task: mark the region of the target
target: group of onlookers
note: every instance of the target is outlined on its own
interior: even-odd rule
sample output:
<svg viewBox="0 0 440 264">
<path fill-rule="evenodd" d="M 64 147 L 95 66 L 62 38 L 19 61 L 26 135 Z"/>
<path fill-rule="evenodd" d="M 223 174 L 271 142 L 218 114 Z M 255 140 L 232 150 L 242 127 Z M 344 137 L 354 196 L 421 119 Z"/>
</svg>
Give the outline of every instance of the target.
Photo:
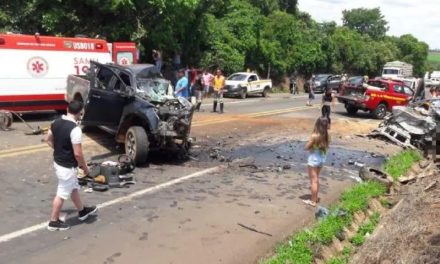
<svg viewBox="0 0 440 264">
<path fill-rule="evenodd" d="M 207 70 L 206 69 L 201 72 L 194 68 L 188 70 L 182 69 L 178 70 L 178 80 L 175 87 L 175 95 L 186 98 L 190 100 L 195 98 L 195 107 L 196 111 L 200 111 L 201 105 L 203 99 L 209 97 L 212 93 L 214 97 L 213 108 L 213 112 L 217 112 L 217 106 L 220 105 L 220 113 L 223 113 L 224 109 L 223 94 L 225 83 L 225 78 L 222 73 L 221 69 L 217 69 L 214 75 Z"/>
</svg>

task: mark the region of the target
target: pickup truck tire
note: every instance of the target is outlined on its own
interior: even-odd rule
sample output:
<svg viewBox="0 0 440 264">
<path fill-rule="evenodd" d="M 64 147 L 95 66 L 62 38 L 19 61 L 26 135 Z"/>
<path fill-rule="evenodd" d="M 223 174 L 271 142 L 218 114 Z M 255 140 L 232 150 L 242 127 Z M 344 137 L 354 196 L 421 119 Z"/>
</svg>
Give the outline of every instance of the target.
<svg viewBox="0 0 440 264">
<path fill-rule="evenodd" d="M 373 112 L 373 116 L 377 119 L 382 119 L 386 116 L 387 108 L 386 104 L 382 103 L 380 103 Z"/>
<path fill-rule="evenodd" d="M 263 98 L 264 97 L 268 97 L 267 96 L 270 88 L 269 87 L 265 87 L 262 93 Z"/>
<path fill-rule="evenodd" d="M 247 90 L 246 88 L 242 88 L 240 91 L 239 97 L 242 99 L 246 99 L 247 95 Z"/>
<path fill-rule="evenodd" d="M 347 105 L 345 106 L 347 107 L 345 107 L 348 114 L 351 115 L 355 115 L 358 111 L 359 109 L 353 106 Z"/>
<path fill-rule="evenodd" d="M 125 141 L 125 153 L 131 158 L 132 158 L 136 165 L 141 165 L 146 163 L 148 155 L 149 149 L 149 143 L 147 134 L 144 128 L 140 126 L 133 126 L 128 129 L 126 134 Z"/>
</svg>

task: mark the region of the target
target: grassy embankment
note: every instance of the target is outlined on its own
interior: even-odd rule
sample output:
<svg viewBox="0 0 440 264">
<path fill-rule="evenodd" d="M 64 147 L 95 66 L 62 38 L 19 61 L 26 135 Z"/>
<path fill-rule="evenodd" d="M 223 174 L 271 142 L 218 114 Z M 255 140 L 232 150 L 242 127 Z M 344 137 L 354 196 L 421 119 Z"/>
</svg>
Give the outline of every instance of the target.
<svg viewBox="0 0 440 264">
<path fill-rule="evenodd" d="M 328 245 L 332 242 L 333 237 L 338 237 L 343 231 L 344 227 L 350 226 L 352 222 L 354 214 L 359 211 L 367 211 L 370 199 L 382 196 L 386 192 L 385 187 L 378 183 L 374 182 L 363 182 L 348 189 L 342 193 L 339 203 L 331 207 L 330 212 L 330 216 L 318 222 L 309 229 L 303 230 L 295 234 L 284 243 L 277 247 L 275 256 L 262 262 L 266 264 L 284 264 L 288 263 L 297 264 L 308 264 L 313 262 L 313 249 L 319 246 Z M 380 219 L 379 213 L 373 213 L 359 228 L 356 234 L 350 239 L 351 247 L 345 247 L 339 256 L 326 261 L 330 264 L 343 264 L 348 263 L 353 247 L 362 245 L 364 243 L 366 234 L 371 234 L 378 223 Z M 403 151 L 389 159 L 384 165 L 384 170 L 391 175 L 395 179 L 406 173 L 413 164 L 421 159 L 420 153 L 414 151 Z M 337 214 L 342 211 L 348 212 L 344 215 Z"/>
</svg>

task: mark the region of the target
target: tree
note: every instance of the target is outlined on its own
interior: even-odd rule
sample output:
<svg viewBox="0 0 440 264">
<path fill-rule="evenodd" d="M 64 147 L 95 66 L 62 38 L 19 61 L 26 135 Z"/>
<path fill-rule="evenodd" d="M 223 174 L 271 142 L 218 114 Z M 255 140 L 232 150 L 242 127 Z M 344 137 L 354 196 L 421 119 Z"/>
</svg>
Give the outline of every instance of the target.
<svg viewBox="0 0 440 264">
<path fill-rule="evenodd" d="M 296 14 L 297 10 L 298 0 L 278 0 L 278 3 L 280 10 L 290 14 Z"/>
<path fill-rule="evenodd" d="M 397 46 L 400 50 L 401 54 L 401 60 L 413 65 L 413 70 L 415 75 L 419 76 L 423 76 L 428 66 L 427 62 L 429 47 L 425 42 L 420 41 L 416 38 L 409 34 L 407 34 L 395 39 Z"/>
<path fill-rule="evenodd" d="M 376 40 L 384 38 L 386 33 L 389 29 L 388 24 L 381 12 L 379 8 L 368 9 L 366 8 L 358 8 L 350 10 L 343 10 L 343 25 L 349 28 L 357 31 L 358 33 L 363 34 L 370 36 L 374 40 Z"/>
<path fill-rule="evenodd" d="M 304 22 L 285 12 L 277 11 L 270 15 L 266 18 L 262 30 L 260 47 L 264 65 L 271 65 L 273 72 L 273 77 L 280 79 L 284 74 L 296 71 L 305 74 L 310 74 L 324 62 L 325 57 L 322 51 L 319 41 L 316 41 L 318 37 L 318 29 L 310 28 Z"/>
</svg>

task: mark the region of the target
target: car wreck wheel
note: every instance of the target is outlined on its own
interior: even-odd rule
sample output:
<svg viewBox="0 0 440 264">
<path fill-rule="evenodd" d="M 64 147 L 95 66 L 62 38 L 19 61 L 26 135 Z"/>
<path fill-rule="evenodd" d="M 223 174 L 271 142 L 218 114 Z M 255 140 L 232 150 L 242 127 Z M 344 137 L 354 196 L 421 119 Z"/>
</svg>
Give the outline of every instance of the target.
<svg viewBox="0 0 440 264">
<path fill-rule="evenodd" d="M 125 153 L 134 161 L 136 165 L 140 165 L 144 164 L 147 160 L 149 148 L 149 143 L 147 134 L 144 128 L 139 126 L 134 126 L 129 128 L 126 134 L 125 141 Z"/>
<path fill-rule="evenodd" d="M 383 119 L 386 115 L 387 107 L 384 103 L 380 103 L 382 104 L 379 104 L 376 108 L 373 113 L 374 117 L 378 119 Z"/>
</svg>

